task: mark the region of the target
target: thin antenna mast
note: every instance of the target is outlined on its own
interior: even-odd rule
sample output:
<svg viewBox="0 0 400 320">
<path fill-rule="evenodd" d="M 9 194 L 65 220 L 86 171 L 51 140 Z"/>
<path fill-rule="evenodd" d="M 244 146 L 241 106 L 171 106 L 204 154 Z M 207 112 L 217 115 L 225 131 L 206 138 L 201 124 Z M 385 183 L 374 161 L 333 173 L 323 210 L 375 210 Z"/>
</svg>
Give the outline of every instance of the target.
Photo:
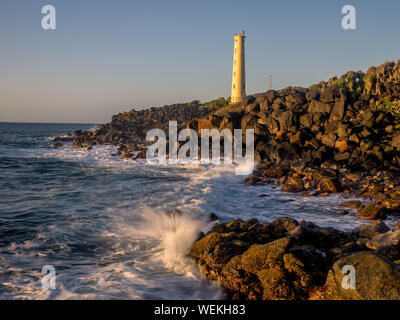
<svg viewBox="0 0 400 320">
<path fill-rule="evenodd" d="M 269 90 L 273 89 L 272 88 L 272 74 L 270 74 L 269 85 Z"/>
</svg>

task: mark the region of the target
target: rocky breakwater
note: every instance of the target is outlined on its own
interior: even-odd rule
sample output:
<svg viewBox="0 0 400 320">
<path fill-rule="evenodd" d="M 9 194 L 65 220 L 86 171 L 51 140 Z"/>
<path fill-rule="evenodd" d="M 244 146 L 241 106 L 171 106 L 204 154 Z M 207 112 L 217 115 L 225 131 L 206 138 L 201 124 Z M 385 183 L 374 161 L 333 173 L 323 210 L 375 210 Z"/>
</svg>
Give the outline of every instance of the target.
<svg viewBox="0 0 400 320">
<path fill-rule="evenodd" d="M 255 174 L 246 180 L 247 184 L 273 183 L 283 185 L 282 191 L 291 192 L 303 192 L 303 195 L 324 195 L 334 192 L 344 192 L 369 198 L 377 203 L 377 207 L 360 208 L 358 215 L 361 219 L 382 219 L 388 214 L 400 214 L 400 60 L 396 63 L 386 63 L 376 68 L 372 67 L 366 72 L 349 72 L 338 78 L 334 77 L 326 82 L 321 82 L 308 88 L 291 87 L 277 91 L 272 90 L 256 96 L 248 96 L 243 103 L 223 108 L 203 119 L 195 119 L 189 122 L 188 126 L 196 130 L 216 128 L 221 129 L 253 129 L 255 134 L 255 159 L 260 165 Z"/>
<path fill-rule="evenodd" d="M 272 90 L 257 96 L 248 96 L 242 105 L 229 106 L 203 119 L 195 119 L 189 122 L 188 126 L 196 130 L 216 128 L 221 129 L 254 129 L 256 137 L 256 158 L 259 162 L 270 161 L 282 165 L 297 162 L 306 166 L 316 166 L 333 170 L 344 169 L 355 171 L 367 171 L 372 175 L 383 169 L 400 173 L 400 124 L 398 115 L 400 111 L 400 60 L 396 63 L 387 63 L 377 68 L 371 68 L 366 72 L 349 72 L 339 78 L 335 77 L 326 82 L 321 82 L 308 88 L 291 87 L 277 91 Z"/>
<path fill-rule="evenodd" d="M 158 128 L 168 132 L 168 121 L 177 121 L 179 130 L 185 127 L 193 128 L 200 133 L 201 129 L 255 129 L 255 157 L 258 163 L 271 162 L 277 165 L 290 165 L 294 163 L 298 166 L 317 167 L 336 171 L 367 172 L 370 177 L 384 171 L 384 176 L 398 175 L 400 171 L 400 62 L 384 64 L 376 68 L 372 67 L 366 72 L 349 72 L 338 78 L 334 77 L 325 82 L 323 81 L 308 88 L 292 87 L 276 91 L 272 90 L 256 95 L 247 97 L 244 102 L 236 105 L 227 105 L 228 101 L 222 98 L 202 104 L 198 101 L 155 108 L 151 108 L 139 111 L 133 110 L 112 116 L 112 121 L 92 131 L 74 132 L 74 147 L 89 148 L 93 145 L 107 143 L 120 146 L 119 154 L 129 158 L 133 150 L 144 150 L 146 143 L 145 138 L 149 129 Z"/>
<path fill-rule="evenodd" d="M 93 130 L 87 131 L 77 131 L 68 134 L 71 137 L 57 137 L 54 139 L 55 147 L 61 147 L 62 143 L 72 141 L 75 148 L 82 148 L 91 149 L 93 145 L 110 144 L 118 147 L 117 155 L 125 159 L 138 158 L 143 158 L 145 155 L 145 149 L 147 144 L 146 135 L 149 130 L 156 128 L 168 133 L 168 129 L 169 121 L 177 121 L 178 131 L 186 127 L 187 121 L 197 118 L 204 117 L 222 106 L 228 103 L 223 97 L 206 103 L 201 103 L 197 100 L 187 103 L 168 105 L 161 107 L 154 107 L 138 111 L 133 109 L 127 112 L 123 112 L 113 116 L 111 122 L 104 124 Z"/>
<path fill-rule="evenodd" d="M 382 222 L 359 226 L 348 233 L 330 228 L 322 228 L 310 222 L 298 221 L 283 216 L 269 223 L 260 223 L 255 219 L 244 221 L 239 219 L 225 223 L 216 224 L 209 233 L 195 242 L 190 251 L 190 256 L 198 263 L 203 274 L 210 280 L 218 281 L 225 290 L 228 299 L 310 299 L 314 300 L 335 299 L 355 300 L 370 299 L 400 299 L 400 230 L 392 231 Z M 343 266 L 355 267 L 355 287 L 341 285 L 346 281 Z"/>
</svg>

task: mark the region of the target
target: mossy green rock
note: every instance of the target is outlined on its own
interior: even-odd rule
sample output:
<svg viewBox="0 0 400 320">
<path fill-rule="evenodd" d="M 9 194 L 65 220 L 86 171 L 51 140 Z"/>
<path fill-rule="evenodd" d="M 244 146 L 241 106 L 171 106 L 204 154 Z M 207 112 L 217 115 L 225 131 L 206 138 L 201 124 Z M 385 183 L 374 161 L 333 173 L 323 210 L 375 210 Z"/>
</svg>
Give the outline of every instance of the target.
<svg viewBox="0 0 400 320">
<path fill-rule="evenodd" d="M 281 189 L 282 192 L 300 192 L 305 190 L 305 188 L 303 180 L 299 177 L 290 177 L 284 184 Z"/>
<path fill-rule="evenodd" d="M 384 258 L 372 252 L 359 252 L 340 259 L 334 264 L 332 269 L 329 271 L 325 287 L 324 298 L 331 300 L 400 300 L 400 272 L 396 269 L 396 265 Z M 355 289 L 343 289 L 342 282 L 345 276 L 341 270 L 345 265 L 354 266 L 355 270 Z"/>
<path fill-rule="evenodd" d="M 198 259 L 204 257 L 204 255 L 208 253 L 214 249 L 219 243 L 227 241 L 232 240 L 234 239 L 235 233 L 220 233 L 212 232 L 196 242 L 194 244 L 190 250 L 190 256 L 191 256 Z"/>
<path fill-rule="evenodd" d="M 342 190 L 342 186 L 340 182 L 337 178 L 325 178 L 320 181 L 317 189 L 322 192 L 335 193 L 341 192 Z"/>
<path fill-rule="evenodd" d="M 285 272 L 282 267 L 278 266 L 273 266 L 275 267 L 260 270 L 257 275 L 262 285 L 263 289 L 263 300 L 270 300 L 289 299 L 291 295 L 291 291 L 287 280 Z"/>
<path fill-rule="evenodd" d="M 284 238 L 262 245 L 252 245 L 247 251 L 242 254 L 241 262 L 242 268 L 248 272 L 252 273 L 256 273 L 260 270 L 268 268 L 272 265 L 274 265 L 282 263 L 282 258 L 284 253 L 290 242 L 290 238 Z"/>
</svg>

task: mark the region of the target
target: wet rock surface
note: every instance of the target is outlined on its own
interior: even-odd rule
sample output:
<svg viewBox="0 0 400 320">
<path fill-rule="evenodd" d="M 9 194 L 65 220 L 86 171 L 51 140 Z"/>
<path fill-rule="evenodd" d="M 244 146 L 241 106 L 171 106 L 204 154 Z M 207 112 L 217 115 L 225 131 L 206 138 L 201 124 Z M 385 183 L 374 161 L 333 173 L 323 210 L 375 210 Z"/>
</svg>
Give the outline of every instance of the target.
<svg viewBox="0 0 400 320">
<path fill-rule="evenodd" d="M 310 222 L 298 221 L 291 218 L 283 217 L 270 222 L 260 223 L 255 219 L 244 221 L 239 219 L 224 223 L 216 224 L 209 233 L 193 244 L 189 255 L 198 263 L 203 274 L 209 279 L 219 282 L 224 289 L 229 299 L 350 299 L 400 299 L 400 261 L 399 230 L 392 231 L 382 222 L 358 227 L 352 231 L 345 232 L 330 228 L 320 227 Z M 356 280 L 354 288 L 341 285 L 347 273 L 341 272 L 344 266 L 354 266 Z"/>
<path fill-rule="evenodd" d="M 329 272 L 326 283 L 324 294 L 326 299 L 335 300 L 400 300 L 400 274 L 398 266 L 375 252 L 360 252 L 342 258 L 337 261 Z M 344 289 L 342 285 L 343 279 L 343 275 L 342 268 L 345 266 L 355 266 L 355 289 Z"/>
</svg>

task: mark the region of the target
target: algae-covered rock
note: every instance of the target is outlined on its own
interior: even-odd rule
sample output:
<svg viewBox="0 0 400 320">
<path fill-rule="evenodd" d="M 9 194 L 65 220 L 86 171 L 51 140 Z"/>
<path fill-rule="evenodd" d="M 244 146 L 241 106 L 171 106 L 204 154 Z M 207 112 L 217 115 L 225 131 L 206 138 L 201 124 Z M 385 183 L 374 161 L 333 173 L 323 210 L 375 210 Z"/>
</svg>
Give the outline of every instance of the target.
<svg viewBox="0 0 400 320">
<path fill-rule="evenodd" d="M 213 268 L 219 272 L 229 261 L 231 259 L 236 256 L 241 254 L 248 249 L 250 245 L 248 243 L 238 240 L 223 242 L 216 245 L 213 251 L 208 254 L 206 262 L 209 267 Z"/>
<path fill-rule="evenodd" d="M 223 224 L 229 232 L 211 232 L 196 242 L 190 250 L 190 254 L 198 263 L 202 272 L 208 279 L 218 281 L 230 299 L 350 299 L 400 299 L 400 276 L 398 267 L 390 261 L 400 262 L 400 230 L 384 232 L 388 227 L 382 223 L 375 223 L 361 226 L 350 232 L 339 231 L 332 228 L 320 227 L 312 223 L 281 217 L 270 223 L 260 224 L 255 218 L 246 221 L 236 220 Z M 355 288 L 346 289 L 342 284 L 345 274 L 341 272 L 344 266 L 348 269 L 354 268 L 356 276 Z M 266 243 L 258 243 L 260 233 L 265 236 Z"/>
<path fill-rule="evenodd" d="M 290 242 L 290 238 L 284 238 L 262 245 L 252 245 L 247 251 L 243 253 L 241 260 L 242 268 L 248 272 L 256 273 L 260 270 L 268 267 L 275 264 L 279 264 L 282 258 L 284 253 Z"/>
<path fill-rule="evenodd" d="M 396 268 L 395 264 L 380 256 L 372 252 L 359 252 L 342 258 L 336 262 L 328 274 L 324 295 L 325 299 L 340 300 L 400 300 L 400 273 Z M 351 286 L 343 287 L 341 282 L 346 282 L 345 275 L 342 271 L 343 266 L 352 266 L 355 270 L 355 287 L 353 290 Z"/>
<path fill-rule="evenodd" d="M 273 266 L 273 267 L 260 270 L 257 273 L 258 278 L 259 278 L 263 288 L 263 294 L 262 298 L 265 300 L 269 300 L 288 299 L 292 297 L 292 294 L 290 290 L 289 284 L 287 280 L 285 272 L 282 266 Z"/>
<path fill-rule="evenodd" d="M 299 177 L 291 177 L 285 182 L 281 189 L 281 191 L 286 192 L 300 192 L 305 190 L 304 184 L 303 180 Z"/>
<path fill-rule="evenodd" d="M 205 261 L 207 257 L 207 255 L 214 251 L 215 247 L 219 244 L 224 242 L 228 242 L 236 239 L 237 238 L 236 234 L 232 232 L 230 233 L 220 233 L 212 232 L 207 235 L 194 243 L 190 250 L 190 256 L 196 259 L 200 260 Z"/>
<path fill-rule="evenodd" d="M 227 292 L 229 297 L 233 299 L 247 299 L 251 300 L 258 299 L 262 299 L 263 289 L 258 277 L 254 273 L 249 273 L 242 268 L 241 263 L 241 256 L 235 256 L 224 267 L 221 272 L 220 282 Z"/>
<path fill-rule="evenodd" d="M 308 250 L 304 248 L 296 248 L 291 250 L 283 256 L 284 267 L 288 274 L 288 278 L 292 280 L 292 286 L 296 287 L 298 292 L 303 289 L 306 292 L 310 291 L 311 287 L 320 286 L 324 284 L 326 278 L 327 266 L 327 261 L 324 255 L 320 251 L 311 249 Z"/>
<path fill-rule="evenodd" d="M 385 219 L 386 217 L 386 212 L 383 207 L 381 207 L 371 204 L 367 204 L 359 209 L 356 214 L 356 217 L 363 220 L 374 220 Z"/>
<path fill-rule="evenodd" d="M 342 190 L 342 186 L 340 182 L 337 178 L 325 178 L 320 181 L 318 185 L 317 190 L 321 192 L 336 193 L 341 192 Z"/>
</svg>

